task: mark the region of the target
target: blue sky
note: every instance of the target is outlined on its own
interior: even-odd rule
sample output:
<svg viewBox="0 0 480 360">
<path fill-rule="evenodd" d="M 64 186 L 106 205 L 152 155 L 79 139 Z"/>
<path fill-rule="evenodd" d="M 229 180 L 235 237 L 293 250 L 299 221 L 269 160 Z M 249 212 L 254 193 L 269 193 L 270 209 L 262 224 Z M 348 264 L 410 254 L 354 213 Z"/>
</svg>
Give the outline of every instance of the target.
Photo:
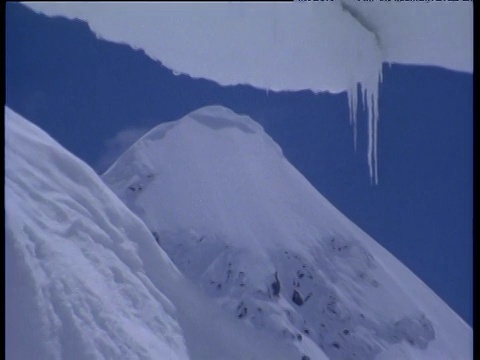
<svg viewBox="0 0 480 360">
<path fill-rule="evenodd" d="M 473 76 L 432 67 L 385 65 L 380 93 L 379 156 L 379 186 L 370 186 L 366 153 L 366 113 L 359 113 L 358 150 L 353 151 L 353 132 L 350 126 L 346 94 L 314 94 L 308 91 L 275 93 L 258 90 L 248 86 L 222 87 L 210 81 L 174 75 L 159 63 L 151 60 L 141 51 L 97 39 L 84 23 L 38 15 L 19 4 L 8 3 L 6 9 L 6 104 L 44 129 L 64 146 L 100 172 L 127 146 L 139 136 L 161 122 L 175 120 L 195 109 L 210 104 L 220 104 L 240 113 L 245 113 L 261 124 L 282 148 L 287 158 L 310 182 L 340 210 L 410 268 L 468 322 L 472 325 L 472 258 Z"/>
</svg>

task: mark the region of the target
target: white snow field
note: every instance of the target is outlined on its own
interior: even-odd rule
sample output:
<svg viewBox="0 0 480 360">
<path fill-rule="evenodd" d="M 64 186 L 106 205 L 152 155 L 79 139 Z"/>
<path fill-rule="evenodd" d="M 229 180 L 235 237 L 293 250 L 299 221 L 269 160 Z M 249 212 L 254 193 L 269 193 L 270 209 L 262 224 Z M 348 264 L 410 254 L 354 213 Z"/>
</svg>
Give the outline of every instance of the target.
<svg viewBox="0 0 480 360">
<path fill-rule="evenodd" d="M 6 359 L 39 360 L 66 359 L 70 360 L 99 359 L 214 359 L 293 359 L 298 352 L 293 346 L 285 345 L 265 332 L 256 331 L 228 314 L 199 291 L 182 275 L 155 241 L 154 237 L 140 219 L 131 212 L 86 164 L 65 150 L 47 134 L 5 106 L 5 184 L 6 238 L 5 243 Z"/>
<path fill-rule="evenodd" d="M 118 43 L 125 43 L 136 49 L 143 49 L 147 55 L 177 73 L 184 73 L 196 78 L 206 78 L 223 85 L 249 84 L 258 88 L 277 91 L 294 91 L 308 89 L 313 91 L 348 92 L 351 123 L 354 127 L 354 142 L 356 146 L 356 119 L 358 100 L 357 83 L 361 86 L 360 94 L 368 112 L 368 162 L 372 181 L 378 183 L 377 156 L 377 139 L 379 115 L 378 100 L 383 62 L 439 66 L 458 71 L 473 72 L 473 1 L 373 1 L 339 0 L 335 1 L 278 3 L 161 3 L 149 2 L 109 3 L 23 2 L 29 7 L 44 14 L 84 20 L 98 37 Z"/>
<path fill-rule="evenodd" d="M 106 184 L 143 220 L 162 247 L 181 271 L 207 295 L 240 322 L 265 331 L 296 347 L 304 359 L 320 359 L 322 351 L 331 359 L 450 359 L 455 360 L 472 359 L 473 346 L 472 329 L 416 276 L 335 208 L 287 161 L 278 145 L 251 119 L 220 106 L 209 106 L 193 112 L 177 121 L 159 125 L 145 135 L 122 155 L 102 177 Z"/>
</svg>

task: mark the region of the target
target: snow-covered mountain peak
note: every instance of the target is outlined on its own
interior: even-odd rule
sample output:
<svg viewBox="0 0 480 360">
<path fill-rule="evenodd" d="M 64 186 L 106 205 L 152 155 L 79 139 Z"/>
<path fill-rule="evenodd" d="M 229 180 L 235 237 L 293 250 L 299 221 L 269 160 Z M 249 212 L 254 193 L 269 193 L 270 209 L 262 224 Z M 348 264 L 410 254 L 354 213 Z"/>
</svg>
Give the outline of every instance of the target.
<svg viewBox="0 0 480 360">
<path fill-rule="evenodd" d="M 262 139 L 281 153 L 281 149 L 264 131 L 263 127 L 246 115 L 237 114 L 230 109 L 220 105 L 209 105 L 193 111 L 182 118 L 176 121 L 160 124 L 143 136 L 141 140 L 144 141 L 162 139 L 170 130 L 174 128 L 187 126 L 187 132 L 191 130 L 188 127 L 191 122 L 196 122 L 213 130 L 224 130 L 226 129 L 239 131 L 245 134 L 254 134 Z M 184 132 L 186 136 L 188 135 Z"/>
<path fill-rule="evenodd" d="M 230 126 L 234 126 L 247 133 L 262 132 L 263 128 L 257 123 L 251 120 L 251 118 L 245 115 L 239 115 L 230 109 L 220 105 L 210 105 L 198 109 L 188 114 L 187 116 L 196 120 L 201 123 L 214 129 L 217 129 Z"/>
<path fill-rule="evenodd" d="M 327 227 L 317 226 L 313 233 L 310 225 L 314 219 L 320 219 L 325 224 L 332 223 L 332 215 L 327 211 L 321 214 L 323 206 L 317 204 L 329 204 L 285 159 L 280 148 L 264 131 L 262 127 L 247 116 L 238 115 L 223 106 L 208 106 L 195 111 L 177 121 L 159 125 L 145 135 L 126 152 L 103 176 L 104 180 L 121 193 L 124 200 L 133 207 L 141 202 L 143 209 L 139 212 L 156 216 L 146 223 L 155 224 L 155 232 L 174 228 L 181 229 L 188 227 L 198 233 L 211 232 L 214 228 L 217 235 L 239 246 L 254 246 L 258 249 L 275 247 L 281 244 L 286 247 L 295 246 L 296 241 L 311 242 L 327 234 L 321 230 Z M 158 221 L 166 223 L 165 229 Z M 166 204 L 175 204 L 172 208 Z M 160 202 L 166 205 L 159 207 Z M 305 199 L 305 191 L 309 194 Z"/>
<path fill-rule="evenodd" d="M 200 109 L 175 122 L 161 125 L 149 132 L 121 156 L 102 178 L 122 200 L 144 221 L 159 243 L 183 273 L 241 321 L 280 336 L 297 347 L 300 355 L 316 359 L 326 354 L 332 359 L 411 359 L 415 358 L 470 359 L 472 355 L 472 331 L 452 310 L 412 273 L 337 210 L 284 158 L 278 145 L 250 118 L 238 115 L 222 107 L 214 106 Z"/>
<path fill-rule="evenodd" d="M 151 232 L 139 218 L 133 214 L 85 163 L 69 153 L 43 131 L 6 107 L 5 112 L 5 184 L 6 236 L 5 244 L 6 279 L 6 359 L 69 359 L 74 360 L 97 359 L 196 359 L 201 360 L 292 359 L 299 351 L 264 332 L 253 332 L 246 325 L 229 316 L 183 276 L 156 242 Z"/>
<path fill-rule="evenodd" d="M 64 149 L 41 130 L 6 107 L 5 207 L 6 211 L 6 341 L 8 358 L 34 359 L 141 358 L 236 360 L 251 359 L 472 359 L 472 330 L 412 273 L 341 214 L 289 164 L 271 138 L 254 121 L 219 107 L 207 107 L 169 124 L 158 126 L 138 141 L 111 168 L 103 178 L 130 209 L 104 185 L 92 169 Z"/>
</svg>

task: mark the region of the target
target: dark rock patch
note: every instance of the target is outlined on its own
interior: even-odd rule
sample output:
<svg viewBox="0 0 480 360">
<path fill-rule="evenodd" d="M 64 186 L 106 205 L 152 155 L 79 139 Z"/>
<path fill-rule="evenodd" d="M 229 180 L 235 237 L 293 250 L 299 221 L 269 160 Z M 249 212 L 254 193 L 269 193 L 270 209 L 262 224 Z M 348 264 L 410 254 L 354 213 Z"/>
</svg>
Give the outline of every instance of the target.
<svg viewBox="0 0 480 360">
<path fill-rule="evenodd" d="M 281 286 L 280 282 L 278 278 L 278 274 L 279 273 L 275 272 L 275 280 L 271 285 L 272 291 L 274 296 L 279 296 L 280 292 Z"/>
<path fill-rule="evenodd" d="M 301 295 L 298 291 L 294 290 L 292 297 L 292 300 L 296 305 L 301 306 L 304 304 L 304 301 Z"/>
</svg>

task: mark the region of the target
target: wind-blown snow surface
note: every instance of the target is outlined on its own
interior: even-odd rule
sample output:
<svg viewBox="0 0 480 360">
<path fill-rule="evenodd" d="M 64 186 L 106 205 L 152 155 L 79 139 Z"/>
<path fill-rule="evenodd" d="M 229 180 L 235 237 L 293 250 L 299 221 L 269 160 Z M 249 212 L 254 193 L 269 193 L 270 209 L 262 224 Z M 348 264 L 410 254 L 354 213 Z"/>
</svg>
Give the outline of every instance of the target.
<svg viewBox="0 0 480 360">
<path fill-rule="evenodd" d="M 293 349 L 263 334 L 246 329 L 244 324 L 232 320 L 195 289 L 182 275 L 159 246 L 148 229 L 103 183 L 93 170 L 65 150 L 44 132 L 9 109 L 5 107 L 5 188 L 6 234 L 5 254 L 6 266 L 6 359 L 218 359 L 292 359 Z"/>
<path fill-rule="evenodd" d="M 220 106 L 211 106 L 195 111 L 178 121 L 160 125 L 145 135 L 119 158 L 102 177 L 131 210 L 140 216 L 181 271 L 239 320 L 270 331 L 298 348 L 301 354 L 317 359 L 316 352 L 322 350 L 332 359 L 472 359 L 472 329 L 423 283 L 397 260 L 334 208 L 283 156 L 281 150 L 256 122 Z"/>
</svg>

